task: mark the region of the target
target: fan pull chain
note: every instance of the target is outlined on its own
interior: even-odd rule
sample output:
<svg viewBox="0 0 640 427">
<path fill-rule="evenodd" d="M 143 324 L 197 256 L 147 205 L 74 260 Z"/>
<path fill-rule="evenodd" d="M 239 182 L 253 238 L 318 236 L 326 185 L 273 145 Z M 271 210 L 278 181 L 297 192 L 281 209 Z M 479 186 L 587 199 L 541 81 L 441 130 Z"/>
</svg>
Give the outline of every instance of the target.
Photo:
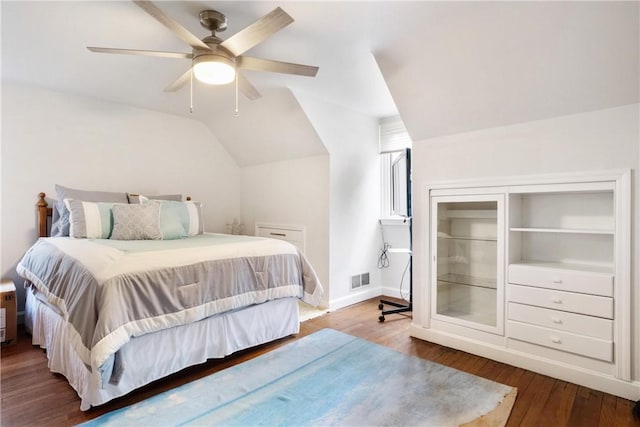
<svg viewBox="0 0 640 427">
<path fill-rule="evenodd" d="M 190 112 L 192 115 L 193 111 L 193 67 L 191 67 L 190 72 Z"/>
<path fill-rule="evenodd" d="M 238 86 L 239 88 L 238 79 L 238 74 L 236 71 L 235 86 L 235 112 L 234 116 L 238 117 L 239 115 L 238 93 Z"/>
</svg>

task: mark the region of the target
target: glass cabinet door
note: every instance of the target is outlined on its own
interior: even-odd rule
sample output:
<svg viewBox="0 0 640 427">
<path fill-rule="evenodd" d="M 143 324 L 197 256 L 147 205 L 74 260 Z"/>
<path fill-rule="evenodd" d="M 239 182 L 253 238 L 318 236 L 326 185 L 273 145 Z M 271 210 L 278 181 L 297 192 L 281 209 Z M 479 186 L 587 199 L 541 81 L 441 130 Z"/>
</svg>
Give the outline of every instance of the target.
<svg viewBox="0 0 640 427">
<path fill-rule="evenodd" d="M 432 223 L 431 227 L 432 243 L 432 312 L 435 319 L 451 322 L 490 332 L 503 334 L 504 246 L 504 195 L 471 195 L 469 196 L 442 196 L 432 197 Z"/>
</svg>

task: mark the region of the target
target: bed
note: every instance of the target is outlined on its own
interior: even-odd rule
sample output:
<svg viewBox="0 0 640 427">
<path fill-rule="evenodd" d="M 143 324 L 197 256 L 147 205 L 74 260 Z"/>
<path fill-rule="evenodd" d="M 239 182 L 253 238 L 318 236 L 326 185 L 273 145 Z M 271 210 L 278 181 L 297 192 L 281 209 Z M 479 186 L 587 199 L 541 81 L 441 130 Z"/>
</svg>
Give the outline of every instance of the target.
<svg viewBox="0 0 640 427">
<path fill-rule="evenodd" d="M 18 274 L 25 279 L 27 294 L 25 309 L 25 326 L 32 335 L 33 343 L 46 349 L 50 371 L 64 375 L 80 397 L 82 411 L 105 403 L 153 381 L 212 358 L 221 358 L 240 350 L 299 333 L 298 299 L 317 306 L 322 296 L 322 287 L 312 267 L 296 247 L 285 241 L 249 236 L 204 233 L 196 202 L 164 201 L 144 198 L 138 203 L 84 201 L 64 198 L 71 232 L 69 236 L 47 237 L 47 217 L 54 216 L 53 225 L 61 226 L 54 210 L 63 206 L 58 200 L 50 209 L 42 192 L 38 204 L 40 237 L 17 265 Z M 146 219 L 131 222 L 132 212 Z"/>
</svg>

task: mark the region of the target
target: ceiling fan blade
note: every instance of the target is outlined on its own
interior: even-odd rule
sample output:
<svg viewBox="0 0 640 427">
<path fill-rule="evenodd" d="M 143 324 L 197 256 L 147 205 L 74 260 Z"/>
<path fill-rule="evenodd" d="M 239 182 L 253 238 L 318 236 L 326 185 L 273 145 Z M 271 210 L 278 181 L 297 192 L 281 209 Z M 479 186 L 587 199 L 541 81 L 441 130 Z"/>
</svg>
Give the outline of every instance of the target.
<svg viewBox="0 0 640 427">
<path fill-rule="evenodd" d="M 240 68 L 251 70 L 272 72 L 299 75 L 304 76 L 315 77 L 320 67 L 297 64 L 278 61 L 244 56 L 237 58 Z"/>
<path fill-rule="evenodd" d="M 134 3 L 162 24 L 174 33 L 178 37 L 194 48 L 205 49 L 209 50 L 209 47 L 197 37 L 180 24 L 168 16 L 150 1 L 142 0 L 133 0 Z"/>
<path fill-rule="evenodd" d="M 293 22 L 295 20 L 279 7 L 277 8 L 240 31 L 221 43 L 222 46 L 231 52 L 234 56 L 238 56 L 265 40 L 270 36 Z"/>
<path fill-rule="evenodd" d="M 262 96 L 254 86 L 240 73 L 236 73 L 236 77 L 238 81 L 239 90 L 250 100 L 256 100 Z"/>
<path fill-rule="evenodd" d="M 92 47 L 91 46 L 86 48 L 91 52 L 100 53 L 123 54 L 137 55 L 150 56 L 170 58 L 187 59 L 191 59 L 193 55 L 189 53 L 172 52 L 154 51 L 144 50 L 124 49 L 114 48 Z"/>
<path fill-rule="evenodd" d="M 175 81 L 170 85 L 163 90 L 166 92 L 174 92 L 181 88 L 186 84 L 189 82 L 191 75 L 191 71 L 192 67 L 189 67 L 189 69 Z"/>
</svg>

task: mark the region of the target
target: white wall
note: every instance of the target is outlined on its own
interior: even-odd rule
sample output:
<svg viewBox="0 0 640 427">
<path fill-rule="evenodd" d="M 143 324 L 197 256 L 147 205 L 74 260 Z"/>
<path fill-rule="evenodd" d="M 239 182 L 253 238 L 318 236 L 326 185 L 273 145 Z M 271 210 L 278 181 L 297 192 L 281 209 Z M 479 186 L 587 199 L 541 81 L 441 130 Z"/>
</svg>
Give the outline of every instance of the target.
<svg viewBox="0 0 640 427">
<path fill-rule="evenodd" d="M 138 192 L 152 194 L 183 193 L 203 203 L 206 230 L 224 232 L 226 224 L 240 214 L 240 170 L 203 123 L 182 117 L 11 83 L 3 82 L 2 87 L 1 208 L 2 246 L 1 271 L 2 278 L 15 278 L 15 267 L 20 258 L 37 237 L 35 208 L 38 192 L 45 191 L 49 197 L 55 197 L 54 184 L 60 184 L 75 188 L 110 191 Z M 20 311 L 24 303 L 22 286 L 18 286 Z"/>
<path fill-rule="evenodd" d="M 638 174 L 640 163 L 640 104 L 626 106 L 491 129 L 413 142 L 414 195 L 414 283 L 423 302 L 428 297 L 421 292 L 427 280 L 425 268 L 428 246 L 427 194 L 424 189 L 429 182 L 464 179 L 477 179 L 494 177 L 622 169 L 632 169 L 633 210 L 631 214 L 632 222 L 632 309 L 634 378 L 640 381 L 640 285 L 639 280 L 640 230 L 638 217 L 640 194 Z M 421 316 L 419 304 L 414 315 Z"/>
<path fill-rule="evenodd" d="M 329 189 L 330 182 L 329 171 L 329 155 L 323 155 L 247 167 L 241 168 L 241 201 L 242 221 L 245 227 L 244 234 L 254 234 L 255 222 L 264 222 L 278 224 L 300 225 L 306 227 L 306 240 L 305 255 L 314 268 L 326 291 L 323 297 L 322 305 L 328 307 L 329 287 Z"/>
<path fill-rule="evenodd" d="M 378 226 L 378 220 L 380 208 L 380 174 L 378 150 L 378 124 L 377 120 L 337 105 L 327 103 L 307 95 L 296 93 L 297 97 L 329 153 L 330 161 L 329 244 L 330 263 L 329 288 L 329 309 L 335 309 L 379 295 L 381 291 L 380 272 L 377 268 L 377 257 L 381 242 Z M 351 276 L 369 272 L 371 285 L 351 292 Z"/>
<path fill-rule="evenodd" d="M 409 300 L 410 282 L 410 272 L 408 264 L 409 256 L 407 253 L 388 251 L 387 255 L 388 267 L 381 269 L 381 274 L 382 294 L 388 296 Z M 398 220 L 388 220 L 384 221 L 382 226 L 384 234 L 384 238 L 387 243 L 391 245 L 391 250 L 396 249 L 409 249 L 411 244 L 408 223 L 398 218 Z"/>
</svg>

